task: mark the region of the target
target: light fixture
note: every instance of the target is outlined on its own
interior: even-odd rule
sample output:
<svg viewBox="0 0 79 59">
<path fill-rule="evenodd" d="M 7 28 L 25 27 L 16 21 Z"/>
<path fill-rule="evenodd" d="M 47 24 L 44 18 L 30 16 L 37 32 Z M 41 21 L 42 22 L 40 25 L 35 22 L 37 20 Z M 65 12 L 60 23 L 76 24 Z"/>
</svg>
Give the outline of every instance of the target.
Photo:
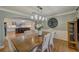
<svg viewBox="0 0 79 59">
<path fill-rule="evenodd" d="M 42 17 L 42 21 L 44 21 L 44 19 L 46 18 Z"/>
<path fill-rule="evenodd" d="M 34 17 L 32 16 L 29 18 L 34 19 Z"/>
<path fill-rule="evenodd" d="M 36 13 L 34 16 L 35 20 L 39 19 L 38 18 L 38 15 Z"/>
<path fill-rule="evenodd" d="M 47 22 L 47 17 L 43 15 L 42 16 L 42 12 L 43 8 L 41 6 L 37 6 L 38 10 L 39 8 L 40 14 L 35 12 L 32 12 L 32 14 L 31 19 L 37 21 L 42 21 L 46 20 Z"/>
<path fill-rule="evenodd" d="M 43 20 L 47 21 L 47 17 L 40 15 L 35 13 L 35 15 L 34 13 L 31 17 L 30 15 L 30 19 L 37 21 L 45 21 Z"/>
<path fill-rule="evenodd" d="M 41 18 L 43 17 L 39 16 L 39 20 L 43 19 Z"/>
</svg>

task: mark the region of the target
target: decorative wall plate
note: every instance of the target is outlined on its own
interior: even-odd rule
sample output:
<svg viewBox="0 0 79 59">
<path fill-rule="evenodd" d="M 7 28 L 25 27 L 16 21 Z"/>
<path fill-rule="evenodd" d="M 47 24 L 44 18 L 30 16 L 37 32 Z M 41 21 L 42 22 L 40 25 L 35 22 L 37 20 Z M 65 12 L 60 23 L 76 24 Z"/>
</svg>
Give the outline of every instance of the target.
<svg viewBox="0 0 79 59">
<path fill-rule="evenodd" d="M 53 28 L 57 26 L 58 24 L 58 22 L 56 18 L 50 18 L 48 21 L 48 26 L 51 28 Z"/>
</svg>

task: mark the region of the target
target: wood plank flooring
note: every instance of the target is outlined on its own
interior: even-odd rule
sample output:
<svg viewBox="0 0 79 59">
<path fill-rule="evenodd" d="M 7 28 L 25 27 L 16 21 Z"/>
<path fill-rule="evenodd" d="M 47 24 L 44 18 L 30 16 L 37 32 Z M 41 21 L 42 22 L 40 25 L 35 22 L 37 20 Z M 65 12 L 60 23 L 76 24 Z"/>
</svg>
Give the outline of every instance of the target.
<svg viewBox="0 0 79 59">
<path fill-rule="evenodd" d="M 54 50 L 51 51 L 56 52 L 76 52 L 76 50 L 68 48 L 68 47 L 67 43 L 68 45 L 67 41 L 62 40 L 58 39 L 54 39 Z M 0 49 L 0 52 L 10 52 L 10 50 L 8 46 L 7 40 L 5 40 L 5 48 L 4 49 Z M 11 33 L 9 34 L 12 35 Z M 13 37 L 14 36 L 12 36 L 12 37 Z"/>
<path fill-rule="evenodd" d="M 72 49 L 69 48 L 67 44 L 68 44 L 67 41 L 62 40 L 58 39 L 54 39 L 54 44 L 55 48 L 54 46 L 54 52 L 76 52 L 76 50 Z"/>
</svg>

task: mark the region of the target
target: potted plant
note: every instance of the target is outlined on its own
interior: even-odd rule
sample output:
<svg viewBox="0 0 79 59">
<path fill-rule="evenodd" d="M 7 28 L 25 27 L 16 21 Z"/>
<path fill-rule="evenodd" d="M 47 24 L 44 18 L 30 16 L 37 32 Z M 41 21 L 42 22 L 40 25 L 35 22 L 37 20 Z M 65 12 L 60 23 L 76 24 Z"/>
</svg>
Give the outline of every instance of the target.
<svg viewBox="0 0 79 59">
<path fill-rule="evenodd" d="M 42 28 L 43 28 L 42 24 L 37 24 L 35 27 L 35 29 L 38 31 L 38 35 L 41 36 L 42 34 Z"/>
</svg>

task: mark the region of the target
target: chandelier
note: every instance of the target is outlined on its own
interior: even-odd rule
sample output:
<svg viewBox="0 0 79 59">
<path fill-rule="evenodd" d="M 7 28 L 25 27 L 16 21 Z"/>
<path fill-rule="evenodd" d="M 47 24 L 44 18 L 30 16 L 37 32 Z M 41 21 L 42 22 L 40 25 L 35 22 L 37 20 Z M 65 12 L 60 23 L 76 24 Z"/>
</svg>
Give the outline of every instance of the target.
<svg viewBox="0 0 79 59">
<path fill-rule="evenodd" d="M 31 19 L 37 21 L 47 21 L 48 18 L 46 16 L 42 15 L 42 10 L 43 8 L 39 6 L 36 7 L 39 9 L 40 12 L 41 10 L 40 14 L 36 13 L 37 12 L 32 12 L 32 16 L 30 16 Z"/>
<path fill-rule="evenodd" d="M 42 21 L 46 20 L 47 22 L 47 17 L 39 15 L 40 14 L 35 14 L 30 17 L 32 20 L 38 21 Z"/>
</svg>

